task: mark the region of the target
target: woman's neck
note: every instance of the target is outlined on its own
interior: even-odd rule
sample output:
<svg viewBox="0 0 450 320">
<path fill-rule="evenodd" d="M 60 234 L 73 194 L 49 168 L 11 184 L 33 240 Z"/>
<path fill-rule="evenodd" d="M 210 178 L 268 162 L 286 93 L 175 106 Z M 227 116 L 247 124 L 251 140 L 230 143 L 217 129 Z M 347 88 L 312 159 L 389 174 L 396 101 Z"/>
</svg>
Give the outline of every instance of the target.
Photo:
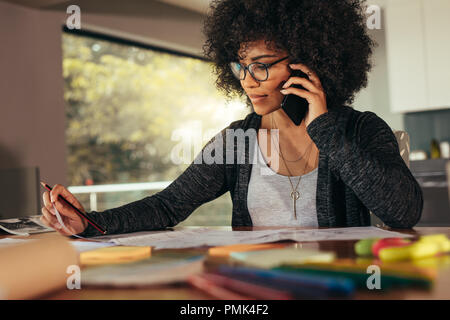
<svg viewBox="0 0 450 320">
<path fill-rule="evenodd" d="M 259 139 L 267 137 L 267 145 L 268 147 L 266 156 L 270 158 L 273 153 L 276 157 L 279 149 L 282 153 L 283 159 L 299 159 L 299 161 L 294 163 L 291 161 L 289 168 L 293 170 L 293 175 L 301 175 L 310 171 L 317 167 L 319 151 L 307 132 L 304 121 L 298 126 L 294 124 L 281 108 L 262 117 L 260 129 L 267 129 L 267 136 L 258 135 Z M 272 134 L 277 135 L 270 131 L 273 129 L 279 129 L 277 138 L 272 138 Z M 288 175 L 290 170 L 280 169 L 280 174 Z M 282 168 L 287 165 L 280 159 L 278 163 L 281 163 Z M 275 148 L 272 154 L 272 147 L 273 143 Z"/>
<path fill-rule="evenodd" d="M 283 138 L 296 139 L 296 138 L 305 136 L 306 132 L 305 122 L 304 121 L 297 127 L 281 108 L 262 117 L 260 129 L 265 129 L 269 130 L 274 129 L 279 129 L 279 136 Z"/>
</svg>

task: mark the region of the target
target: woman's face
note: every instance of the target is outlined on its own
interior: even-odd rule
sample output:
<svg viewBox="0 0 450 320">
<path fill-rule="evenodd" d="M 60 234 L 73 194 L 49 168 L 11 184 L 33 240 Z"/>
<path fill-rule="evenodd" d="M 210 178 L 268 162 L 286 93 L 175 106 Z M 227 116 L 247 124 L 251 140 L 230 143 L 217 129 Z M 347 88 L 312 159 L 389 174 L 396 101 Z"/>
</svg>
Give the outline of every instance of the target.
<svg viewBox="0 0 450 320">
<path fill-rule="evenodd" d="M 289 79 L 291 72 L 289 65 L 289 58 L 271 66 L 268 70 L 268 80 L 261 82 L 256 81 L 248 71 L 244 80 L 241 80 L 241 84 L 247 95 L 250 99 L 257 114 L 262 116 L 270 113 L 280 108 L 281 103 L 284 97 L 280 92 L 284 83 Z M 284 51 L 274 51 L 266 47 L 264 40 L 249 42 L 244 53 L 242 44 L 238 56 L 244 59 L 238 61 L 245 67 L 254 62 L 260 62 L 269 64 L 289 55 Z"/>
</svg>

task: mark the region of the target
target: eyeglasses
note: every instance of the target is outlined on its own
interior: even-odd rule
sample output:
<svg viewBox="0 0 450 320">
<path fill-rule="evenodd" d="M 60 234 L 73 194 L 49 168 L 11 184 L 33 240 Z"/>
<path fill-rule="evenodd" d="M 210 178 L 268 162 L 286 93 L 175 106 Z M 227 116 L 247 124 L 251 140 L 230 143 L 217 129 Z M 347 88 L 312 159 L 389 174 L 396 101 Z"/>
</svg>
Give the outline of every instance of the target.
<svg viewBox="0 0 450 320">
<path fill-rule="evenodd" d="M 272 66 L 288 58 L 288 56 L 280 59 L 274 62 L 267 64 L 259 62 L 255 62 L 248 65 L 249 66 L 244 66 L 238 62 L 232 62 L 229 64 L 234 76 L 239 80 L 244 80 L 246 76 L 248 70 L 249 72 L 256 81 L 261 82 L 265 81 L 269 78 L 269 73 L 268 69 Z"/>
</svg>

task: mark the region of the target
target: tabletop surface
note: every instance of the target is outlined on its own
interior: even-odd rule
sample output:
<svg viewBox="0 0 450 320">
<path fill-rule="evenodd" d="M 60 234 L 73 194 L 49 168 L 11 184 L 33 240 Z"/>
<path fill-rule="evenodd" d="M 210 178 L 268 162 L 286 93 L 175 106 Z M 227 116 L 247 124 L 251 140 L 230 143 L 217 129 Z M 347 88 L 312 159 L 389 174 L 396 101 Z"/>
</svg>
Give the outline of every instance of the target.
<svg viewBox="0 0 450 320">
<path fill-rule="evenodd" d="M 69 290 L 65 288 L 42 297 L 38 299 L 85 299 L 90 300 L 101 299 L 112 300 L 116 299 L 125 300 L 129 299 L 136 300 L 146 299 L 151 300 L 210 300 L 214 298 L 207 294 L 186 284 L 178 284 L 174 285 L 155 286 L 137 289 L 93 288 L 83 288 L 80 290 Z M 440 264 L 437 268 L 437 278 L 434 285 L 431 289 L 409 288 L 395 289 L 391 289 L 387 291 L 379 290 L 359 289 L 353 299 L 450 299 L 450 259 L 446 259 L 444 264 Z M 299 242 L 303 248 L 310 248 L 336 252 L 336 258 L 355 259 L 354 245 L 357 240 L 339 240 L 337 241 L 329 240 L 326 241 Z M 417 236 L 431 234 L 445 234 L 450 237 L 450 227 L 417 227 L 409 230 L 388 229 L 394 231 L 411 234 Z M 239 228 L 223 227 L 211 227 L 221 230 L 234 230 L 245 231 L 271 229 L 270 227 L 243 227 Z M 186 251 L 206 254 L 208 249 L 206 246 L 201 248 L 187 249 L 170 249 L 171 252 L 179 251 L 186 252 Z M 223 263 L 228 263 L 227 260 L 208 257 L 206 261 L 206 268 L 208 271 L 208 265 L 213 265 L 218 262 Z M 160 254 L 164 254 L 167 250 L 153 250 L 152 257 Z M 27 238 L 39 238 L 45 236 L 45 234 L 35 234 Z M 10 237 L 15 238 L 24 238 L 19 236 L 2 235 L 0 238 Z M 175 227 L 179 230 L 191 227 Z M 308 229 L 306 228 L 294 228 L 297 229 Z"/>
</svg>

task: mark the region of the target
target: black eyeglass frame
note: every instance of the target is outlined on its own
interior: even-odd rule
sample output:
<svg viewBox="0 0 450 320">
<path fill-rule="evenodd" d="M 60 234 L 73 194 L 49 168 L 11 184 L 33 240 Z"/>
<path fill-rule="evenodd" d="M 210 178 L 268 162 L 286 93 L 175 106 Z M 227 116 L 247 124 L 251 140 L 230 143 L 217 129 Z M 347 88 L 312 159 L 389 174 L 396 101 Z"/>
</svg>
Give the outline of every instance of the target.
<svg viewBox="0 0 450 320">
<path fill-rule="evenodd" d="M 247 66 L 243 66 L 239 63 L 244 69 L 244 76 L 241 80 L 239 76 L 238 78 L 236 75 L 233 71 L 231 64 L 237 62 L 232 62 L 230 63 L 230 67 L 232 70 L 233 75 L 240 81 L 245 80 L 247 72 L 247 70 L 256 81 L 261 82 L 267 81 L 269 77 L 269 68 L 278 63 L 288 58 L 290 56 L 286 56 L 286 57 L 280 59 L 268 64 L 266 63 L 258 62 L 254 62 L 250 64 Z M 264 66 L 266 70 L 266 77 L 264 80 L 260 80 L 256 78 L 252 72 L 250 71 L 250 67 L 253 65 L 258 65 L 256 64 Z"/>
</svg>

